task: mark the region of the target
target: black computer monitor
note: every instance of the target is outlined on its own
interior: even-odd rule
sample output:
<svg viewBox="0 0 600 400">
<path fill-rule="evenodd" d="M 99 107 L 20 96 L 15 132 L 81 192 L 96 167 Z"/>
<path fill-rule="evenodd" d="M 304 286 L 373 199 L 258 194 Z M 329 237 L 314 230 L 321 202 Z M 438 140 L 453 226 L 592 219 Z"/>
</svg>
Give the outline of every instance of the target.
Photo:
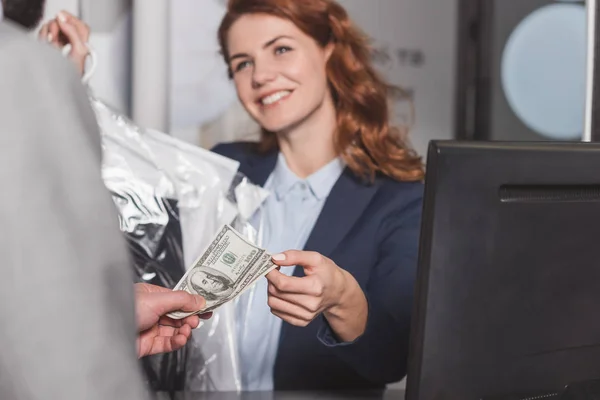
<svg viewBox="0 0 600 400">
<path fill-rule="evenodd" d="M 546 395 L 542 400 L 550 399 L 567 385 L 600 377 L 600 145 L 585 143 L 432 142 L 429 148 L 419 262 L 408 372 L 407 400 L 508 398 L 515 399 Z"/>
</svg>

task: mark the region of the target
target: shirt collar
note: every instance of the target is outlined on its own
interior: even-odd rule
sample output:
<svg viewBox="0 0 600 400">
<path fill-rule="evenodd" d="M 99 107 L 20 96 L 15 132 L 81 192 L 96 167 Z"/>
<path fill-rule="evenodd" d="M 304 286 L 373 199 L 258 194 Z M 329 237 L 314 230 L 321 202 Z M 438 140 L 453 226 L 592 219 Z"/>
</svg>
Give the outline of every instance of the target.
<svg viewBox="0 0 600 400">
<path fill-rule="evenodd" d="M 277 163 L 273 172 L 271 187 L 275 192 L 278 198 L 281 199 L 291 190 L 294 185 L 300 182 L 307 184 L 313 195 L 319 200 L 326 198 L 329 194 L 345 167 L 344 163 L 339 157 L 333 160 L 305 179 L 301 179 L 293 172 L 289 168 L 283 154 L 279 153 Z"/>
</svg>

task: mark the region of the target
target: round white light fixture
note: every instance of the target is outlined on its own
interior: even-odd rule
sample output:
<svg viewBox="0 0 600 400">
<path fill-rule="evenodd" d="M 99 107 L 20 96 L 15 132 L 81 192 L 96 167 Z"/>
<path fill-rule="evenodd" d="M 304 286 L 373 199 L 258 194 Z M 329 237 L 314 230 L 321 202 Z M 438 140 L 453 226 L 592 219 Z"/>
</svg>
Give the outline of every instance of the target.
<svg viewBox="0 0 600 400">
<path fill-rule="evenodd" d="M 548 5 L 537 9 L 520 22 L 507 41 L 502 57 L 501 66 L 501 80 L 507 100 L 512 110 L 526 126 L 546 138 L 564 140 L 580 139 L 583 131 L 585 98 L 586 26 L 586 13 L 584 5 L 563 3 Z"/>
</svg>

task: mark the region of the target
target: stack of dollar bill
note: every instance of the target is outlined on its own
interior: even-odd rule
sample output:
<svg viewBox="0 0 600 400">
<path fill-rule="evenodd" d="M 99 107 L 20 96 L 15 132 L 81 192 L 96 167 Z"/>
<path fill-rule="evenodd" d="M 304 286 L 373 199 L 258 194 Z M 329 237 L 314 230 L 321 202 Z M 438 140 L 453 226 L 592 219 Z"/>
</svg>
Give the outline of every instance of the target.
<svg viewBox="0 0 600 400">
<path fill-rule="evenodd" d="M 257 280 L 277 267 L 272 261 L 271 256 L 263 249 L 255 245 L 246 239 L 238 232 L 229 225 L 225 225 L 219 231 L 209 246 L 178 283 L 173 290 L 181 290 L 204 297 L 207 305 L 202 309 L 195 312 L 177 312 L 167 315 L 174 319 L 181 319 L 191 315 L 207 313 L 213 311 L 222 305 L 234 299 L 250 287 Z"/>
</svg>

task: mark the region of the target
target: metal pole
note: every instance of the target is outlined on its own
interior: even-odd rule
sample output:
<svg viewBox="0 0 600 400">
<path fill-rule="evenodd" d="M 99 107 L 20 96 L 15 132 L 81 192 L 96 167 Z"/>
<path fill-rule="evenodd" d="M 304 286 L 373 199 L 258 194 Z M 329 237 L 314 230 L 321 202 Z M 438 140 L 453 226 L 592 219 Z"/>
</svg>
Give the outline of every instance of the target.
<svg viewBox="0 0 600 400">
<path fill-rule="evenodd" d="M 133 60 L 132 65 L 133 69 L 132 78 L 133 88 L 132 95 L 132 116 L 134 121 L 142 126 L 159 130 L 164 132 L 168 131 L 168 118 L 169 102 L 168 97 L 169 67 L 169 13 L 170 9 L 168 0 L 134 0 L 133 7 Z"/>
<path fill-rule="evenodd" d="M 595 55 L 596 33 L 596 20 L 597 0 L 586 0 L 587 20 L 587 45 L 586 68 L 586 98 L 585 105 L 584 130 L 582 140 L 586 142 L 592 141 L 592 132 L 593 126 L 592 122 L 594 95 L 594 73 Z"/>
</svg>

